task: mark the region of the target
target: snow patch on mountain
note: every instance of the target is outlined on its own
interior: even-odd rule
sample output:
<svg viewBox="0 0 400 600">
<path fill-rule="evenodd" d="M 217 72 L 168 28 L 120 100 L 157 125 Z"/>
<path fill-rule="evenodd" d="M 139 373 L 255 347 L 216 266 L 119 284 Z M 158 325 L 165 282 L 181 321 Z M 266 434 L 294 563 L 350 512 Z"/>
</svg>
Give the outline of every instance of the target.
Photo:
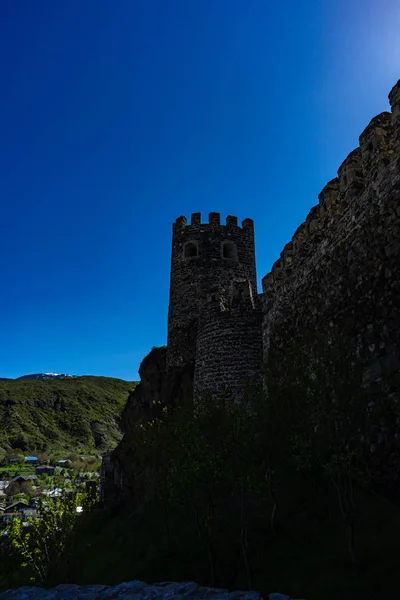
<svg viewBox="0 0 400 600">
<path fill-rule="evenodd" d="M 63 379 L 76 377 L 77 376 L 67 374 L 51 373 L 38 373 L 34 374 L 31 374 L 22 376 L 17 378 L 17 380 L 29 379 L 44 380 Z"/>
</svg>

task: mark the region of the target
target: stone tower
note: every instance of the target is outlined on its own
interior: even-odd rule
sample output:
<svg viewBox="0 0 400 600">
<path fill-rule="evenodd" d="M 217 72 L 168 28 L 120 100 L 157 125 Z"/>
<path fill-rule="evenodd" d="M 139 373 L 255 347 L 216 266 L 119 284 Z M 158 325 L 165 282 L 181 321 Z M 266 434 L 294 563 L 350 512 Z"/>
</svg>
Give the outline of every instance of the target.
<svg viewBox="0 0 400 600">
<path fill-rule="evenodd" d="M 227 396 L 240 401 L 250 387 L 252 391 L 263 389 L 262 350 L 262 305 L 259 297 L 253 295 L 252 287 L 249 281 L 235 279 L 228 285 L 219 285 L 217 289 L 213 289 L 201 302 L 197 339 L 194 378 L 194 398 L 196 402 L 201 400 L 204 395 L 209 394 L 216 398 Z"/>
<path fill-rule="evenodd" d="M 257 293 L 254 235 L 254 227 L 252 219 L 245 219 L 239 227 L 237 217 L 227 216 L 225 224 L 221 225 L 219 213 L 210 213 L 208 223 L 202 223 L 200 213 L 194 213 L 188 226 L 185 217 L 179 217 L 173 225 L 173 231 L 168 329 L 167 369 L 180 368 L 189 364 L 194 365 L 194 395 L 197 400 L 207 392 L 217 396 L 224 390 L 240 398 L 248 381 L 259 381 L 262 359 L 261 307 Z"/>
<path fill-rule="evenodd" d="M 253 296 L 257 296 L 254 236 L 254 227 L 252 219 L 245 219 L 239 227 L 237 217 L 227 216 L 225 225 L 220 224 L 220 213 L 210 213 L 208 223 L 201 223 L 201 213 L 193 213 L 191 219 L 191 223 L 187 224 L 186 217 L 179 217 L 173 225 L 168 332 L 167 368 L 180 367 L 191 362 L 195 362 L 197 338 L 201 305 L 211 292 L 221 286 L 227 287 L 235 280 L 248 281 Z"/>
</svg>

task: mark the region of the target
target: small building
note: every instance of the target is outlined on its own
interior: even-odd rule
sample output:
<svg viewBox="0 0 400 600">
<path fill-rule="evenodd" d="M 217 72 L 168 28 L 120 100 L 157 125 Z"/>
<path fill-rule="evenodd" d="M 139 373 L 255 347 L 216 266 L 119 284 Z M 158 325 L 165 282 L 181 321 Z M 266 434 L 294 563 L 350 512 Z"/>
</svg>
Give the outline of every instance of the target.
<svg viewBox="0 0 400 600">
<path fill-rule="evenodd" d="M 67 459 L 62 459 L 64 460 L 60 460 L 57 462 L 57 466 L 64 468 L 68 466 L 69 466 L 70 461 Z"/>
<path fill-rule="evenodd" d="M 46 496 L 49 498 L 54 498 L 61 497 L 63 492 L 64 491 L 60 488 L 56 488 L 50 491 L 42 492 L 42 495 Z"/>
<path fill-rule="evenodd" d="M 5 507 L 5 513 L 10 513 L 21 512 L 26 509 L 31 509 L 31 507 L 26 503 L 22 501 L 19 501 Z"/>
<path fill-rule="evenodd" d="M 10 482 L 6 480 L 0 480 L 0 496 L 4 496 L 5 495 L 5 491 L 7 488 Z"/>
<path fill-rule="evenodd" d="M 27 521 L 30 517 L 35 518 L 37 517 L 37 513 L 36 508 L 30 506 L 24 502 L 20 501 L 8 506 L 4 508 L 4 512 L 2 518 L 3 523 L 18 518 Z"/>
<path fill-rule="evenodd" d="M 11 464 L 18 464 L 20 461 L 20 459 L 16 457 L 8 457 L 7 460 L 8 463 Z"/>
<path fill-rule="evenodd" d="M 30 507 L 21 510 L 22 513 L 25 520 L 26 520 L 29 518 L 36 518 L 37 516 L 37 512 L 36 508 L 30 506 Z"/>
<path fill-rule="evenodd" d="M 50 476 L 53 476 L 55 471 L 55 467 L 54 466 L 46 465 L 42 465 L 36 467 L 35 471 L 38 476 L 46 474 Z"/>
<path fill-rule="evenodd" d="M 23 514 L 18 512 L 11 513 L 5 512 L 4 512 L 2 516 L 2 522 L 5 523 L 8 521 L 10 521 L 19 518 L 19 519 L 23 518 Z"/>
<path fill-rule="evenodd" d="M 17 475 L 11 480 L 20 483 L 26 482 L 35 481 L 38 479 L 37 475 L 31 475 L 25 476 L 21 475 Z"/>
<path fill-rule="evenodd" d="M 28 462 L 30 464 L 38 464 L 39 462 L 39 458 L 34 456 L 26 456 L 25 458 L 25 462 Z"/>
</svg>

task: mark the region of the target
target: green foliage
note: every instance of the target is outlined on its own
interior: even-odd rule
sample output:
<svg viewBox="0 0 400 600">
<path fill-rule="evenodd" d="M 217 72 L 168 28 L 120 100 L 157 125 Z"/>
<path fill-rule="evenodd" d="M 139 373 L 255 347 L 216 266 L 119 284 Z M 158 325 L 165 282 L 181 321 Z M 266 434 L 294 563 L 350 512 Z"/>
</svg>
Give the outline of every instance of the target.
<svg viewBox="0 0 400 600">
<path fill-rule="evenodd" d="M 109 508 L 99 520 L 81 521 L 70 576 L 73 581 L 115 583 L 129 577 L 147 580 L 194 580 L 231 589 L 243 588 L 264 590 L 281 589 L 295 597 L 335 599 L 339 597 L 356 599 L 397 590 L 397 562 L 395 550 L 400 529 L 400 496 L 390 497 L 380 485 L 382 464 L 370 462 L 366 440 L 390 408 L 387 399 L 376 395 L 372 406 L 365 391 L 354 383 L 358 378 L 357 366 L 348 361 L 347 350 L 336 344 L 335 351 L 319 346 L 316 340 L 313 348 L 292 348 L 291 360 L 279 371 L 283 378 L 268 377 L 268 395 L 248 395 L 245 402 L 239 404 L 228 398 L 218 404 L 211 398 L 205 398 L 193 417 L 192 407 L 181 407 L 175 412 L 165 410 L 161 417 L 143 425 L 129 440 L 134 476 L 132 501 Z M 80 549 L 88 539 L 92 547 L 83 554 Z"/>
<path fill-rule="evenodd" d="M 132 436 L 136 483 L 135 505 L 118 505 L 79 523 L 69 575 L 70 580 L 85 583 L 96 581 L 112 584 L 130 578 L 149 580 L 195 580 L 205 584 L 236 589 L 240 588 L 266 590 L 281 589 L 293 596 L 334 599 L 341 597 L 357 599 L 382 590 L 397 589 L 392 573 L 397 573 L 397 563 L 394 551 L 400 531 L 400 509 L 377 497 L 371 483 L 358 478 L 353 452 L 340 452 L 336 428 L 330 429 L 333 438 L 322 440 L 306 418 L 300 419 L 301 400 L 285 388 L 275 402 L 270 393 L 267 397 L 252 397 L 246 406 L 228 400 L 218 405 L 207 397 L 194 417 L 189 407 L 173 413 L 166 411 L 163 417 L 145 425 Z M 351 522 L 350 503 L 344 518 L 337 499 L 350 500 L 348 474 L 357 474 L 352 481 L 353 500 L 357 506 L 357 565 L 352 564 L 346 532 Z M 328 401 L 327 389 L 322 386 L 323 397 L 320 402 Z M 330 454 L 326 449 L 331 445 L 335 451 Z"/>
<path fill-rule="evenodd" d="M 382 466 L 387 463 L 377 449 L 371 462 L 366 440 L 392 409 L 390 399 L 375 394 L 372 404 L 364 389 L 354 384 L 358 380 L 357 366 L 348 361 L 347 350 L 337 344 L 334 351 L 315 340 L 313 347 L 292 347 L 290 359 L 267 375 L 268 395 L 248 393 L 244 402 L 238 403 L 229 397 L 217 403 L 211 397 L 204 398 L 194 413 L 188 404 L 173 411 L 164 407 L 159 417 L 142 425 L 124 440 L 126 455 L 120 457 L 131 465 L 132 480 L 124 479 L 126 486 L 131 486 L 131 495 L 105 507 L 102 512 L 87 511 L 75 522 L 74 535 L 66 538 L 62 568 L 58 576 L 48 571 L 46 582 L 59 583 L 66 580 L 82 583 L 102 582 L 109 585 L 133 578 L 151 581 L 176 580 L 195 580 L 203 584 L 235 589 L 282 590 L 294 597 L 359 600 L 380 595 L 395 596 L 398 592 L 397 546 L 400 533 L 400 493 L 390 495 L 382 483 Z M 395 465 L 387 474 L 396 475 Z M 70 458 L 78 461 L 79 455 Z"/>
<path fill-rule="evenodd" d="M 48 452 L 58 456 L 69 450 L 84 453 L 102 452 L 115 446 L 121 437 L 117 421 L 126 403 L 129 392 L 134 388 L 135 383 L 104 377 L 79 377 L 63 380 L 12 380 L 0 381 L 0 447 L 4 454 L 9 453 L 11 448 L 22 453 L 43 453 Z"/>
<path fill-rule="evenodd" d="M 40 502 L 37 508 L 39 517 L 29 517 L 27 523 L 17 518 L 7 524 L 6 535 L 9 554 L 13 554 L 14 568 L 19 574 L 20 582 L 40 583 L 51 582 L 52 578 L 58 575 L 68 557 L 68 549 L 70 548 L 77 521 L 81 516 L 77 511 L 77 507 L 81 506 L 86 513 L 90 512 L 98 499 L 95 493 L 88 494 L 68 494 L 61 498 L 57 498 L 47 502 Z"/>
<path fill-rule="evenodd" d="M 35 467 L 25 462 L 14 464 L 8 465 L 3 463 L 0 467 L 0 477 L 13 477 L 17 475 L 27 476 L 35 474 Z"/>
</svg>

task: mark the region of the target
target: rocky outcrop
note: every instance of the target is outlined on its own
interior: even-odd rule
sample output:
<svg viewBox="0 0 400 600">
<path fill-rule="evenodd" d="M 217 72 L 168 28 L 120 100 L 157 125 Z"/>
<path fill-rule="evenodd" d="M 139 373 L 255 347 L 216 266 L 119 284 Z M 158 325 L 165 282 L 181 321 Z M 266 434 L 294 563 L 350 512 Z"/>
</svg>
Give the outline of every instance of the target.
<svg viewBox="0 0 400 600">
<path fill-rule="evenodd" d="M 179 583 L 169 582 L 164 582 L 151 585 L 140 581 L 132 581 L 111 587 L 100 585 L 81 586 L 72 584 L 63 584 L 51 589 L 47 589 L 36 587 L 22 587 L 18 589 L 7 591 L 0 595 L 0 600 L 84 600 L 116 600 L 120 599 L 131 600 L 265 600 L 291 600 L 288 596 L 278 593 L 273 593 L 266 595 L 251 591 L 237 591 L 231 592 L 227 590 L 204 587 L 192 582 Z"/>
<path fill-rule="evenodd" d="M 125 435 L 114 451 L 103 456 L 103 460 L 101 476 L 103 500 L 113 496 L 134 495 L 135 469 L 136 463 L 132 448 L 132 440 L 141 424 L 162 416 L 164 407 L 182 406 L 186 403 L 192 401 L 193 391 L 193 378 L 194 364 L 190 363 L 182 367 L 175 367 L 167 371 L 166 364 L 167 347 L 152 348 L 150 353 L 144 358 L 139 368 L 140 382 L 129 396 L 126 406 L 121 416 L 120 427 Z"/>
<path fill-rule="evenodd" d="M 144 358 L 139 368 L 140 383 L 130 395 L 125 408 L 121 416 L 120 426 L 124 435 L 130 436 L 138 425 L 161 415 L 163 406 L 174 406 L 183 402 L 191 397 L 193 388 L 193 366 L 189 364 L 185 367 L 171 369 L 167 374 L 166 363 L 167 348 L 165 347 L 153 348 L 149 354 Z"/>
</svg>

